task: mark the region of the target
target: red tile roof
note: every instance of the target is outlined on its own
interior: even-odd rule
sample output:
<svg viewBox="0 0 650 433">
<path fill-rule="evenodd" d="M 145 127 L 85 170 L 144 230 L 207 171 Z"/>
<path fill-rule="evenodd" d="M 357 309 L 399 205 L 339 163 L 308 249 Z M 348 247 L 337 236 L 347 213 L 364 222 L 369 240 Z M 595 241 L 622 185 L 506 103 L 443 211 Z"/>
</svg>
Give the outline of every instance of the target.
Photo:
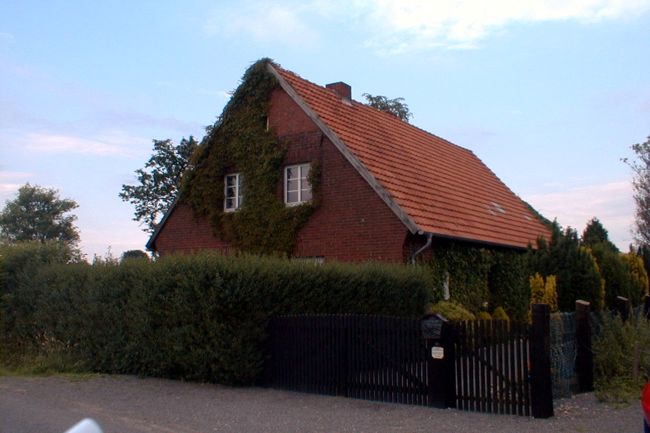
<svg viewBox="0 0 650 433">
<path fill-rule="evenodd" d="M 388 196 L 384 198 L 397 214 L 403 213 L 402 219 L 410 229 L 441 236 L 515 247 L 525 247 L 542 235 L 550 240 L 550 232 L 521 199 L 517 196 L 472 152 L 409 124 L 392 115 L 355 101 L 344 100 L 334 91 L 310 82 L 273 64 L 271 69 L 289 94 L 295 90 L 294 99 L 321 122 L 325 130 L 339 139 L 340 150 L 351 153 L 370 173 L 370 183 L 374 179 Z"/>
</svg>

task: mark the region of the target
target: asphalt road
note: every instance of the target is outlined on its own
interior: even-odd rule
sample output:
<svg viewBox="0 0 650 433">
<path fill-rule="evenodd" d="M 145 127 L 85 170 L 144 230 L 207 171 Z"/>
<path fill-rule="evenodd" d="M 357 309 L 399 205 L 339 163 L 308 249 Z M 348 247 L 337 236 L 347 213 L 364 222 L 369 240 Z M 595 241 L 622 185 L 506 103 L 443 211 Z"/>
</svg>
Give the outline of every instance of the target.
<svg viewBox="0 0 650 433">
<path fill-rule="evenodd" d="M 587 394 L 557 402 L 555 418 L 543 420 L 512 416 L 484 414 L 382 403 L 256 388 L 238 388 L 155 379 L 140 379 L 128 376 L 105 376 L 73 380 L 62 377 L 0 377 L 0 433 L 62 433 L 83 418 L 90 417 L 96 420 L 106 433 L 185 433 L 234 432 L 253 433 L 264 432 L 281 433 L 304 432 L 378 432 L 485 433 L 568 432 L 637 433 L 642 431 L 640 406 L 636 404 L 623 409 L 616 409 L 597 403 L 593 395 Z"/>
</svg>

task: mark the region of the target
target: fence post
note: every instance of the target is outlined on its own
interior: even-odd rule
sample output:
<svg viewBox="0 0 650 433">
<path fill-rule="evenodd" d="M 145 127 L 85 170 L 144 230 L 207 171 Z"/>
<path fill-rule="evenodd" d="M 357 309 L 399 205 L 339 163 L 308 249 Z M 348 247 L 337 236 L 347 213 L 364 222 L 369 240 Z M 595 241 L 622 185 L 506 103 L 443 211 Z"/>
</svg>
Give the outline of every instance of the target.
<svg viewBox="0 0 650 433">
<path fill-rule="evenodd" d="M 456 408 L 456 374 L 455 367 L 456 363 L 455 346 L 455 329 L 451 323 L 448 322 L 443 325 L 443 339 L 442 343 L 446 354 L 444 371 L 445 369 L 445 403 L 448 408 Z"/>
<path fill-rule="evenodd" d="M 617 312 L 620 316 L 623 322 L 625 322 L 628 320 L 630 312 L 630 303 L 629 299 L 621 296 L 617 296 L 615 302 L 615 308 Z"/>
<path fill-rule="evenodd" d="M 591 333 L 590 318 L 590 303 L 582 300 L 577 300 L 576 303 L 576 361 L 575 365 L 578 381 L 578 392 L 586 392 L 593 391 L 593 359 Z"/>
<path fill-rule="evenodd" d="M 644 302 L 644 317 L 648 320 L 650 320 L 650 295 L 645 295 Z"/>
<path fill-rule="evenodd" d="M 550 313 L 549 306 L 545 304 L 532 304 L 532 323 L 530 343 L 530 362 L 532 415 L 536 418 L 548 418 L 554 415 L 553 407 L 550 355 Z"/>
</svg>

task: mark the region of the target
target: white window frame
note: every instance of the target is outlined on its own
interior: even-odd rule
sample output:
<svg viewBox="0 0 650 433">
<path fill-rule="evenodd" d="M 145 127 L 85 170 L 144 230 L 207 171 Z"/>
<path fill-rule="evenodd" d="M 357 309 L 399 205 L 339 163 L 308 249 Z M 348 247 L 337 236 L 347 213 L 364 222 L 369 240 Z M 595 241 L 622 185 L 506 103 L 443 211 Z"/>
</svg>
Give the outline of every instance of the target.
<svg viewBox="0 0 650 433">
<path fill-rule="evenodd" d="M 243 203 L 243 197 L 241 187 L 242 177 L 241 173 L 229 173 L 224 176 L 224 212 L 233 212 L 239 209 Z M 235 178 L 234 189 L 234 207 L 227 207 L 228 199 L 228 179 L 233 177 Z"/>
<path fill-rule="evenodd" d="M 284 201 L 287 206 L 295 206 L 311 201 L 311 198 L 308 200 L 303 199 L 302 195 L 303 186 L 303 177 L 309 189 L 310 194 L 311 196 L 312 190 L 311 185 L 308 179 L 308 174 L 311 168 L 311 163 L 305 163 L 303 164 L 298 164 L 294 165 L 286 166 L 284 170 Z M 289 202 L 288 176 L 288 171 L 291 169 L 298 169 L 299 175 L 297 179 L 298 181 L 298 187 L 297 191 L 298 195 L 298 201 Z M 307 170 L 307 174 L 303 176 L 303 170 Z"/>
</svg>

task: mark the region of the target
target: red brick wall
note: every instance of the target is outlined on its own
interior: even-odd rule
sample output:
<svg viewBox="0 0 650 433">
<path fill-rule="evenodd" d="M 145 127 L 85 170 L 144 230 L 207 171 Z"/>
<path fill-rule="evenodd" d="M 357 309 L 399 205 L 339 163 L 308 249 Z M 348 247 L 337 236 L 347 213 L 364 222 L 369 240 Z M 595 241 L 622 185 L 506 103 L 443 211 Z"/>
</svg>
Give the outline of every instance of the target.
<svg viewBox="0 0 650 433">
<path fill-rule="evenodd" d="M 295 256 L 323 256 L 328 261 L 333 259 L 343 261 L 380 261 L 403 262 L 402 252 L 407 230 L 401 222 L 329 140 L 325 138 L 322 145 L 321 174 L 321 203 L 306 225 L 298 234 L 298 241 L 294 252 Z"/>
<path fill-rule="evenodd" d="M 165 224 L 157 236 L 155 244 L 156 250 L 162 255 L 178 252 L 193 252 L 205 249 L 217 249 L 226 251 L 229 249 L 228 244 L 220 240 L 214 236 L 208 220 L 205 218 L 195 218 L 190 205 L 178 204 L 174 209 L 167 219 Z"/>
<path fill-rule="evenodd" d="M 403 262 L 407 230 L 401 222 L 303 111 L 283 90 L 275 90 L 272 94 L 268 116 L 270 129 L 278 135 L 281 144 L 287 146 L 285 165 L 313 162 L 319 162 L 321 166 L 321 203 L 304 228 L 299 231 L 294 255 L 298 257 L 323 257 L 327 260 L 354 261 L 380 261 Z M 206 248 L 227 249 L 228 245 L 213 236 L 208 221 L 194 219 L 188 207 L 179 207 L 172 214 L 157 238 L 156 245 L 159 252 L 190 251 Z M 283 180 L 277 187 L 278 198 L 283 200 Z"/>
</svg>

